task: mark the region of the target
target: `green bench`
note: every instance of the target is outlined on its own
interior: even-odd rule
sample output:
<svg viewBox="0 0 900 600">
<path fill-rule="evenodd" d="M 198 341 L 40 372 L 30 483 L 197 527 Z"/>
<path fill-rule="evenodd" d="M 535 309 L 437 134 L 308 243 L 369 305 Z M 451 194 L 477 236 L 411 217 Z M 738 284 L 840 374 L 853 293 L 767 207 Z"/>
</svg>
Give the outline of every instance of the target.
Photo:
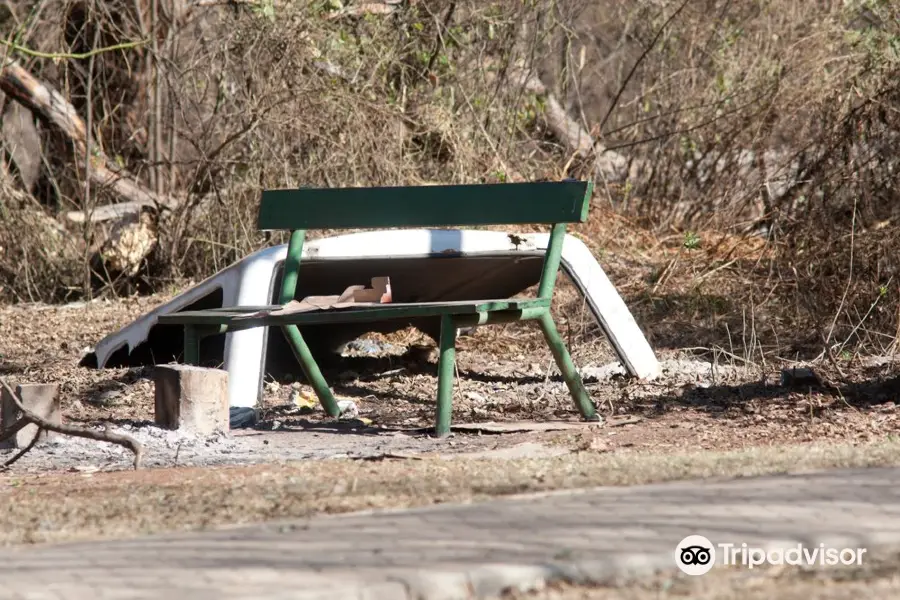
<svg viewBox="0 0 900 600">
<path fill-rule="evenodd" d="M 340 411 L 334 397 L 300 331 L 299 326 L 332 323 L 373 322 L 397 318 L 440 317 L 440 331 L 437 402 L 435 432 L 439 437 L 449 434 L 457 328 L 536 319 L 583 419 L 597 420 L 596 411 L 551 316 L 550 307 L 560 262 L 567 223 L 584 222 L 588 214 L 592 187 L 591 183 L 570 180 L 553 182 L 409 187 L 272 190 L 263 191 L 258 218 L 259 230 L 291 230 L 279 298 L 281 306 L 294 300 L 306 231 L 310 229 L 425 227 L 539 224 L 553 225 L 544 263 L 536 299 L 488 299 L 471 301 L 398 303 L 332 309 L 302 313 L 246 317 L 268 307 L 239 307 L 181 312 L 160 316 L 159 323 L 184 325 L 184 361 L 189 364 L 199 364 L 199 342 L 203 337 L 255 327 L 281 327 L 306 377 L 328 415 L 338 418 Z"/>
</svg>

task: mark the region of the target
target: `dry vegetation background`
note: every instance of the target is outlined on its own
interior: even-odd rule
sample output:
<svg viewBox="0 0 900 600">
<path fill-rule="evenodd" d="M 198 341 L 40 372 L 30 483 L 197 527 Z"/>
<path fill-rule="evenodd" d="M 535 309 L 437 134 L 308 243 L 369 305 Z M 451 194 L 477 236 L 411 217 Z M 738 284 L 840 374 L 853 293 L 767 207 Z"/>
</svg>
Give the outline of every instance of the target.
<svg viewBox="0 0 900 600">
<path fill-rule="evenodd" d="M 4 1 L 0 9 L 3 162 L 0 177 L 0 301 L 51 301 L 159 290 L 184 277 L 199 279 L 273 240 L 253 229 L 260 188 L 526 180 L 570 176 L 597 181 L 593 221 L 581 229 L 657 344 L 741 346 L 743 353 L 832 354 L 893 350 L 898 324 L 896 151 L 900 121 L 900 4 L 886 0 L 379 0 L 87 0 Z"/>
</svg>

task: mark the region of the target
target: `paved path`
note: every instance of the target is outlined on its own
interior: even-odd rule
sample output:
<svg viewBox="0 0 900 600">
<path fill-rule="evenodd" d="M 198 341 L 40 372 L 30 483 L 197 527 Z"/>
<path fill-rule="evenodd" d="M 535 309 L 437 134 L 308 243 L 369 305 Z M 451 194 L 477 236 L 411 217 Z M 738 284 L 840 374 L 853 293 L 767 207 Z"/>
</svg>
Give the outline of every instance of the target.
<svg viewBox="0 0 900 600">
<path fill-rule="evenodd" d="M 868 547 L 876 557 L 879 545 L 900 545 L 900 468 L 856 470 L 724 481 L 684 482 L 623 488 L 607 488 L 513 498 L 475 505 L 443 505 L 424 509 L 327 517 L 193 534 L 148 537 L 124 541 L 9 548 L 0 551 L 0 598 L 106 599 L 310 598 L 407 600 L 413 598 L 463 598 L 493 595 L 509 584 L 525 586 L 559 576 L 598 580 L 644 573 L 655 568 L 673 569 L 673 549 L 688 534 L 703 534 L 715 543 L 760 544 L 792 540 L 809 546 Z"/>
</svg>

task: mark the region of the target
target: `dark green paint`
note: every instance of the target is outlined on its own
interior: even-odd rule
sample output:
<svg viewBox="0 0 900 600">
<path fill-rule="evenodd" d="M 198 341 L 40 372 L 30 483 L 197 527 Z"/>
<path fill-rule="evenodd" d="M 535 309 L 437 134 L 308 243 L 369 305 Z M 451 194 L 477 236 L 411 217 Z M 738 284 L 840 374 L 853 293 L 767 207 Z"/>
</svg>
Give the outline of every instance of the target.
<svg viewBox="0 0 900 600">
<path fill-rule="evenodd" d="M 549 312 L 539 318 L 539 323 L 554 358 L 573 399 L 583 418 L 590 421 L 599 420 L 594 406 L 579 374 Z"/>
<path fill-rule="evenodd" d="M 307 380 L 315 392 L 326 414 L 332 417 L 339 417 L 340 410 L 334 397 L 309 348 L 296 325 L 286 325 L 282 330 L 289 342 L 293 352 L 301 367 Z"/>
<path fill-rule="evenodd" d="M 420 227 L 458 226 L 585 222 L 591 201 L 589 183 L 578 181 L 557 182 L 366 188 L 320 188 L 267 190 L 263 192 L 258 219 L 259 230 Z"/>
<path fill-rule="evenodd" d="M 450 427 L 452 408 L 453 385 L 455 373 L 455 348 L 456 326 L 452 315 L 445 315 L 441 317 L 440 339 L 439 344 L 440 350 L 438 368 L 438 388 L 435 424 L 435 436 L 444 437 L 450 433 Z"/>
<path fill-rule="evenodd" d="M 283 271 L 282 284 L 279 296 L 279 304 L 283 305 L 295 299 L 297 281 L 299 276 L 299 270 L 306 231 L 304 230 L 292 231 L 288 246 L 287 256 L 283 266 Z"/>
<path fill-rule="evenodd" d="M 541 278 L 538 291 L 538 297 L 550 301 L 551 299 L 559 269 L 562 248 L 566 232 L 566 228 L 565 224 L 555 224 L 552 229 L 548 244 L 548 248 L 545 255 Z"/>
</svg>

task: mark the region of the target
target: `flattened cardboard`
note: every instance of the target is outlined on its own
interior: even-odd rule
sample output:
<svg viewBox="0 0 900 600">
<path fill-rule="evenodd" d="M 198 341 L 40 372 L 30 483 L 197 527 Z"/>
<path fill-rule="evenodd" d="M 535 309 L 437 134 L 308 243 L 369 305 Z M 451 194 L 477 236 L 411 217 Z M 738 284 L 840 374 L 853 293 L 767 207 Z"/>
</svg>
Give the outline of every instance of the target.
<svg viewBox="0 0 900 600">
<path fill-rule="evenodd" d="M 267 310 L 237 317 L 239 319 L 250 319 L 271 316 L 278 316 L 324 310 L 349 308 L 356 306 L 370 306 L 392 302 L 390 282 L 388 277 L 376 277 L 372 280 L 372 288 L 366 288 L 362 285 L 349 286 L 341 295 L 317 296 L 308 296 L 299 301 L 293 300 L 277 309 Z"/>
</svg>

